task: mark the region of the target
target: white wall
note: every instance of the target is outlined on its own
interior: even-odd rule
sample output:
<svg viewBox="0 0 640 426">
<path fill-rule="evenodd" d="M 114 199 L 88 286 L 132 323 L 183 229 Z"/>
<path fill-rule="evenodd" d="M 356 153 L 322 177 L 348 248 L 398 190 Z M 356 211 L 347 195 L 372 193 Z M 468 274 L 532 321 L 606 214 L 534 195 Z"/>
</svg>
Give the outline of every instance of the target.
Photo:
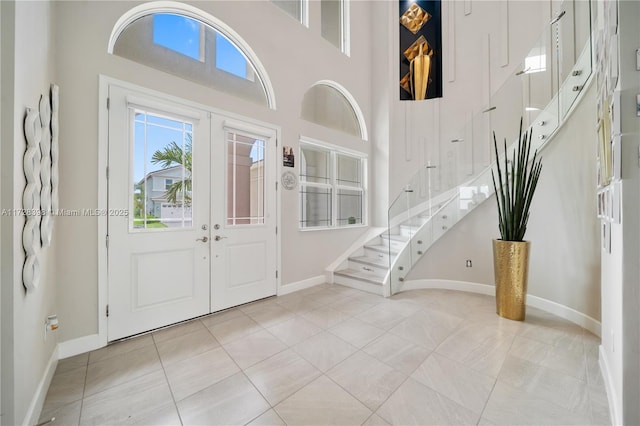
<svg viewBox="0 0 640 426">
<path fill-rule="evenodd" d="M 471 13 L 466 15 L 463 1 L 450 1 L 442 3 L 443 98 L 416 102 L 399 101 L 399 72 L 397 64 L 398 26 L 397 6 L 391 7 L 387 25 L 392 28 L 388 60 L 394 64 L 388 75 L 377 77 L 386 79 L 375 83 L 390 88 L 389 149 L 389 198 L 393 200 L 419 168 L 428 163 L 438 166 L 432 185 L 437 188 L 451 180 L 449 174 L 458 157 L 462 159 L 461 145 L 449 143 L 451 139 L 466 137 L 464 127 L 474 115 L 478 115 L 489 103 L 489 96 L 499 90 L 508 77 L 522 68 L 521 62 L 549 22 L 552 10 L 550 1 L 489 1 L 472 1 Z M 489 146 L 473 146 L 473 161 L 488 165 Z M 505 59 L 502 53 L 505 45 L 508 54 Z M 507 14 L 501 14 L 501 8 L 506 6 Z"/>
<path fill-rule="evenodd" d="M 573 114 L 542 153 L 543 169 L 534 198 L 526 236 L 531 243 L 528 293 L 572 308 L 595 319 L 600 321 L 600 261 L 599 222 L 596 217 L 595 174 L 595 160 L 594 153 L 596 137 L 591 126 L 584 123 L 595 123 L 595 85 L 591 85 Z M 499 237 L 495 196 L 492 196 L 442 237 L 418 263 L 408 275 L 407 280 L 434 278 L 473 282 L 494 285 L 491 240 Z M 465 263 L 468 258 L 472 260 L 472 268 L 466 268 Z"/>
<path fill-rule="evenodd" d="M 11 293 L 12 285 L 3 283 L 11 283 L 11 274 L 12 268 L 10 262 L 13 256 L 2 254 L 11 253 L 11 250 L 7 251 L 10 242 L 1 237 L 11 230 L 12 223 L 11 219 L 0 216 L 0 378 L 0 424 L 4 424 L 9 417 L 5 411 L 7 407 L 13 407 L 12 396 L 13 377 L 12 366 L 13 356 L 8 352 L 12 346 L 10 338 L 12 334 L 10 326 L 13 322 L 9 313 L 12 312 Z M 13 63 L 9 60 L 13 55 L 13 34 L 14 28 L 13 5 L 3 1 L 0 5 L 0 82 L 13 81 L 13 71 L 8 65 Z M 10 140 L 12 134 L 10 130 L 12 125 L 12 115 L 7 113 L 12 110 L 13 88 L 5 88 L 5 84 L 0 83 L 0 140 Z M 5 171 L 10 169 L 7 161 L 13 151 L 13 144 L 0 144 L 0 207 L 4 206 L 6 197 L 10 194 L 10 177 Z"/>
<path fill-rule="evenodd" d="M 636 96 L 640 91 L 640 80 L 636 65 L 636 51 L 640 37 L 640 29 L 637 24 L 640 19 L 640 2 L 618 1 L 619 60 L 620 64 L 618 86 L 620 93 L 620 105 L 618 109 L 620 116 L 622 139 L 621 149 L 622 161 L 622 224 L 612 226 L 612 254 L 602 256 L 603 271 L 602 276 L 602 324 L 603 334 L 601 355 L 609 368 L 610 404 L 616 409 L 614 421 L 629 425 L 640 423 L 640 336 L 640 291 L 638 287 L 640 280 L 640 182 L 640 173 L 638 165 L 640 122 L 636 114 Z"/>
<path fill-rule="evenodd" d="M 56 290 L 55 252 L 50 248 L 42 251 L 40 259 L 42 271 L 40 286 L 32 292 L 26 293 L 22 283 L 22 266 L 24 262 L 24 252 L 22 246 L 22 229 L 25 217 L 3 217 L 3 261 L 2 265 L 3 331 L 3 423 L 18 424 L 28 421 L 27 415 L 30 409 L 39 412 L 40 407 L 31 406 L 56 345 L 55 336 L 50 335 L 44 340 L 44 323 L 46 316 L 55 312 Z M 7 37 L 12 46 L 4 45 L 5 28 L 3 28 L 3 81 L 2 208 L 21 208 L 25 180 L 22 168 L 22 160 L 26 145 L 23 130 L 25 107 L 37 108 L 41 94 L 48 93 L 53 77 L 53 53 L 51 11 L 49 2 L 21 2 L 5 7 L 3 2 L 2 25 L 8 24 L 7 32 L 15 29 L 14 37 Z M 11 72 L 5 74 L 8 64 L 12 64 Z M 9 106 L 4 100 L 13 100 Z M 8 301 L 12 306 L 6 310 Z M 54 231 L 54 242 L 58 234 Z"/>
<path fill-rule="evenodd" d="M 282 127 L 281 145 L 293 146 L 298 153 L 298 138 L 302 135 L 325 141 L 369 154 L 373 144 L 300 120 L 300 104 L 304 93 L 316 81 L 325 79 L 334 80 L 347 88 L 359 103 L 368 126 L 371 126 L 371 16 L 368 2 L 351 2 L 351 56 L 347 57 L 320 36 L 320 2 L 310 2 L 310 28 L 304 27 L 272 3 L 264 1 L 246 2 L 229 1 L 193 2 L 194 6 L 202 9 L 227 23 L 252 47 L 268 72 L 275 89 L 278 110 L 274 111 L 169 75 L 107 53 L 108 40 L 116 20 L 137 3 L 101 1 L 89 2 L 55 2 L 57 59 L 56 69 L 60 84 L 61 102 L 61 181 L 60 192 L 62 208 L 72 209 L 93 208 L 97 206 L 98 175 L 104 172 L 96 170 L 98 158 L 98 76 L 102 74 L 214 107 L 262 120 Z M 97 246 L 102 243 L 97 237 L 97 219 L 89 217 L 60 217 L 61 250 L 58 259 L 58 276 L 60 285 L 59 311 L 62 341 L 97 333 L 98 312 L 102 313 L 104 307 L 97 307 Z M 324 269 L 363 232 L 364 228 L 303 232 L 298 231 L 298 195 L 296 191 L 281 191 L 282 283 L 287 284 L 324 274 Z"/>
</svg>

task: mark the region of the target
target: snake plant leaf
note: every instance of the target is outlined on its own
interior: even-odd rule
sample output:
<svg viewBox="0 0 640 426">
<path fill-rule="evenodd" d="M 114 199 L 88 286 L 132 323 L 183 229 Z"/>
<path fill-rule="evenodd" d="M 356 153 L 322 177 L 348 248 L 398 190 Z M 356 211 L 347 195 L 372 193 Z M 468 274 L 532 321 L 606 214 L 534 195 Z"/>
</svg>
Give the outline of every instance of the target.
<svg viewBox="0 0 640 426">
<path fill-rule="evenodd" d="M 521 117 L 518 141 L 509 159 L 506 138 L 504 140 L 504 170 L 502 169 L 500 153 L 498 147 L 495 132 L 493 132 L 494 146 L 496 157 L 496 174 L 492 169 L 492 177 L 498 210 L 499 228 L 502 240 L 509 241 L 523 241 L 527 226 L 531 204 L 533 197 L 542 169 L 541 159 L 535 149 L 532 159 L 530 158 L 533 129 L 523 131 L 523 121 Z"/>
</svg>

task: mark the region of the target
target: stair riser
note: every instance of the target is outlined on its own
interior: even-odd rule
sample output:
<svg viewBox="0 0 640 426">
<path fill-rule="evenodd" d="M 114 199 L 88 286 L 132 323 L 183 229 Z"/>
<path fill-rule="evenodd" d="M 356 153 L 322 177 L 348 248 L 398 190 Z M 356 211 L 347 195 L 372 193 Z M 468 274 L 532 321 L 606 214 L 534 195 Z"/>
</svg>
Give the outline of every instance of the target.
<svg viewBox="0 0 640 426">
<path fill-rule="evenodd" d="M 420 227 L 414 226 L 404 226 L 404 225 L 400 227 L 400 235 L 407 237 L 411 237 L 416 234 L 419 228 Z"/>
<path fill-rule="evenodd" d="M 382 244 L 386 246 L 390 246 L 393 250 L 398 251 L 399 251 L 404 247 L 406 243 L 387 239 L 388 238 L 382 238 Z"/>
<path fill-rule="evenodd" d="M 366 256 L 378 259 L 378 261 L 383 262 L 387 264 L 389 264 L 389 257 L 388 253 L 384 253 L 366 248 L 364 248 L 364 253 Z"/>
<path fill-rule="evenodd" d="M 349 268 L 379 277 L 384 278 L 388 272 L 388 268 L 383 268 L 371 265 L 366 265 L 362 263 L 349 260 Z"/>
<path fill-rule="evenodd" d="M 346 277 L 337 275 L 334 275 L 334 283 L 342 285 L 348 287 L 378 295 L 383 295 L 383 286 Z"/>
</svg>

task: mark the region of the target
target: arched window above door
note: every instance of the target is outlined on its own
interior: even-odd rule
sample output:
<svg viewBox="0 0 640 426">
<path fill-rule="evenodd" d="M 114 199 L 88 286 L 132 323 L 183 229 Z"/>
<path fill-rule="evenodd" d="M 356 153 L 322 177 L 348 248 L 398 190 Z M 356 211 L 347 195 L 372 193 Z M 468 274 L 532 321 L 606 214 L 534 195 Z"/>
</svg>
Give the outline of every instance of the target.
<svg viewBox="0 0 640 426">
<path fill-rule="evenodd" d="M 342 86 L 335 82 L 327 80 L 323 80 L 315 83 L 304 95 L 301 107 L 301 117 L 306 120 L 323 126 L 335 129 L 360 138 L 364 140 L 369 139 L 363 114 L 354 97 Z"/>
<path fill-rule="evenodd" d="M 108 52 L 177 76 L 254 102 L 275 110 L 275 97 L 272 85 L 266 71 L 251 48 L 242 38 L 223 22 L 209 14 L 192 6 L 176 2 L 161 1 L 142 4 L 132 9 L 120 18 L 112 32 L 108 48 Z"/>
</svg>

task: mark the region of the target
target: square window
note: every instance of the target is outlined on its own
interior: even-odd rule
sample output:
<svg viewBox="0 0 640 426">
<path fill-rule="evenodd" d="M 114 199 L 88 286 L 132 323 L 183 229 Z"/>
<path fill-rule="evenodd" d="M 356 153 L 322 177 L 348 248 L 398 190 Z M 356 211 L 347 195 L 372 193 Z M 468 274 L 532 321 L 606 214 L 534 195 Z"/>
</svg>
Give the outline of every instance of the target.
<svg viewBox="0 0 640 426">
<path fill-rule="evenodd" d="M 365 180 L 365 157 L 343 152 L 336 148 L 329 148 L 313 143 L 301 141 L 300 181 L 299 200 L 300 229 L 344 227 L 365 224 L 365 207 L 366 203 Z"/>
</svg>

